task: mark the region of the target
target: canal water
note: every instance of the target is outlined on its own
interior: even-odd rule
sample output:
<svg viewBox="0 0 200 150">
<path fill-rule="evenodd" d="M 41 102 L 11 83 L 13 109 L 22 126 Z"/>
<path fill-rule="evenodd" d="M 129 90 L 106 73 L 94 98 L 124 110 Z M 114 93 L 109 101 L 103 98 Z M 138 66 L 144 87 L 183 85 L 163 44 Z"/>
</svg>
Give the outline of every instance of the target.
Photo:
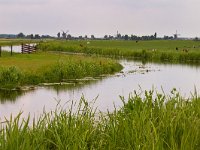
<svg viewBox="0 0 200 150">
<path fill-rule="evenodd" d="M 111 76 L 103 77 L 99 79 L 85 83 L 79 83 L 66 86 L 59 86 L 39 87 L 35 90 L 27 92 L 19 92 L 15 91 L 11 92 L 5 91 L 0 91 L 0 118 L 9 117 L 12 113 L 14 116 L 20 112 L 23 112 L 22 116 L 25 117 L 29 114 L 33 116 L 40 116 L 44 111 L 47 112 L 54 110 L 58 103 L 61 106 L 68 108 L 70 107 L 72 101 L 77 103 L 83 97 L 90 102 L 92 102 L 96 99 L 94 106 L 99 110 L 104 112 L 108 110 L 110 111 L 114 110 L 114 107 L 119 108 L 122 106 L 122 101 L 120 100 L 120 96 L 124 96 L 126 100 L 129 95 L 135 91 L 140 92 L 147 90 L 154 90 L 162 93 L 163 91 L 167 94 L 170 94 L 171 89 L 176 88 L 184 97 L 190 97 L 192 92 L 193 94 L 195 90 L 200 94 L 200 67 L 198 66 L 163 64 L 148 63 L 144 64 L 142 62 L 138 62 L 126 60 L 121 60 L 120 63 L 125 67 L 121 72 Z"/>
<path fill-rule="evenodd" d="M 12 46 L 12 51 L 16 53 L 21 53 L 21 45 L 19 46 L 20 45 L 16 46 Z M 11 46 L 3 46 L 2 49 L 4 51 L 12 52 L 11 51 Z"/>
<path fill-rule="evenodd" d="M 22 50 L 21 45 L 13 45 L 12 47 L 12 51 L 16 53 L 21 53 L 21 48 Z M 5 51 L 11 52 L 11 46 L 2 46 L 2 50 Z M 35 43 L 31 43 L 30 46 L 34 46 L 37 44 Z"/>
</svg>

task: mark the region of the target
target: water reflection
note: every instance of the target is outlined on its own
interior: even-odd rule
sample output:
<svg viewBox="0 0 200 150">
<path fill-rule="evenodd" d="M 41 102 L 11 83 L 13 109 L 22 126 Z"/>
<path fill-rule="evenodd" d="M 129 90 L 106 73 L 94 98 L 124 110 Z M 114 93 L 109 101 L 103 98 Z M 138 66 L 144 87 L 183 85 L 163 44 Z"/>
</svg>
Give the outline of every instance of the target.
<svg viewBox="0 0 200 150">
<path fill-rule="evenodd" d="M 72 92 L 75 91 L 79 91 L 86 87 L 87 86 L 93 85 L 99 83 L 97 82 L 101 82 L 102 78 L 99 78 L 95 80 L 80 81 L 75 83 L 63 85 L 53 85 L 49 86 L 41 87 L 36 88 L 36 90 L 40 90 L 40 89 L 44 88 L 49 91 L 55 92 L 55 90 L 58 96 L 59 94 L 60 93 L 66 91 Z M 31 92 L 34 93 L 34 91 L 32 90 L 27 91 L 19 90 L 0 90 L 0 103 L 3 104 L 7 102 L 15 103 L 14 102 L 18 99 L 26 94 L 31 93 Z"/>
<path fill-rule="evenodd" d="M 16 46 L 12 46 L 12 51 L 16 53 L 21 53 L 21 44 L 20 46 L 18 45 Z M 3 46 L 2 49 L 4 51 L 12 52 L 11 51 L 11 46 Z"/>
<path fill-rule="evenodd" d="M 141 60 L 140 58 L 136 59 L 138 58 L 127 58 L 125 59 L 124 60 L 124 61 L 131 62 L 139 63 L 143 65 L 153 64 L 162 65 L 160 66 L 166 65 L 166 66 L 170 65 L 175 66 L 175 65 L 182 66 L 186 66 L 190 67 L 199 68 L 200 66 L 200 62 L 199 60 L 195 61 L 179 62 L 180 61 L 175 62 L 171 62 L 166 60 L 167 61 L 161 61 L 159 60 L 155 61 L 157 60 L 152 61 L 146 60 L 145 59 Z M 122 59 L 118 58 L 116 58 L 117 60 L 122 61 Z"/>
<path fill-rule="evenodd" d="M 21 91 L 7 90 L 0 90 L 0 103 L 3 104 L 8 101 L 12 102 L 13 103 L 19 98 L 27 93 L 25 91 Z"/>
<path fill-rule="evenodd" d="M 19 53 L 23 52 L 22 51 L 22 46 L 20 45 L 12 45 L 12 52 Z M 4 51 L 11 52 L 11 46 L 2 46 L 2 50 Z M 35 44 L 37 43 L 31 43 L 28 45 L 33 46 L 37 45 Z"/>
<path fill-rule="evenodd" d="M 74 80 L 72 84 L 60 85 L 57 84 L 55 85 L 43 87 L 46 89 L 50 91 L 55 91 L 57 94 L 58 95 L 63 92 L 67 92 L 66 91 L 70 92 L 77 91 L 81 91 L 83 89 L 92 85 L 92 86 L 96 84 L 97 84 L 103 80 L 103 78 L 107 78 L 105 77 L 98 77 L 100 78 L 96 78 L 93 80 L 82 80 L 74 82 Z"/>
</svg>

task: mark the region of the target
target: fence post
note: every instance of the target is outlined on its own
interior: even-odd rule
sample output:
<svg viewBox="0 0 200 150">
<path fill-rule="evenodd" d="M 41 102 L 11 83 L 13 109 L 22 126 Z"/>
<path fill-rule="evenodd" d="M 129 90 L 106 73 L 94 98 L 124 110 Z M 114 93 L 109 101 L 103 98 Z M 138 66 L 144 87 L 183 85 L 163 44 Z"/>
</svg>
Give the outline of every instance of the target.
<svg viewBox="0 0 200 150">
<path fill-rule="evenodd" d="M 21 51 L 23 55 L 24 52 L 24 46 L 22 42 L 21 47 Z"/>
<path fill-rule="evenodd" d="M 30 54 L 31 48 L 30 43 L 28 46 L 28 54 Z"/>
<path fill-rule="evenodd" d="M 0 47 L 0 58 L 1 56 L 1 45 Z"/>
<path fill-rule="evenodd" d="M 13 46 L 11 44 L 11 55 L 12 57 Z"/>
</svg>

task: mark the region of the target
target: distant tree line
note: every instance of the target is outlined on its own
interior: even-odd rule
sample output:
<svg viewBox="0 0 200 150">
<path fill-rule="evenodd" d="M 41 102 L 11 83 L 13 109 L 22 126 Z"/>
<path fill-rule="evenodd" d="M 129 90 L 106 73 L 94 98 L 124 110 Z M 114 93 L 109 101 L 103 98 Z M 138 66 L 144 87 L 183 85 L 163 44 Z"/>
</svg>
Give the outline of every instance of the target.
<svg viewBox="0 0 200 150">
<path fill-rule="evenodd" d="M 102 40 L 153 40 L 157 39 L 157 33 L 153 34 L 155 35 L 146 36 L 142 36 L 140 37 L 141 36 L 132 35 L 130 36 L 126 34 L 127 35 L 122 35 L 119 33 L 118 32 L 116 36 L 108 35 L 106 35 L 102 38 L 97 38 L 93 35 L 90 36 L 90 37 L 86 35 L 84 36 L 82 36 L 74 37 L 69 34 L 67 34 L 67 33 L 63 31 L 63 33 L 58 32 L 57 34 L 57 38 L 60 39 L 69 39 L 67 40 L 74 39 L 78 39 L 82 40 L 86 39 L 95 40 L 95 39 Z"/>
<path fill-rule="evenodd" d="M 126 34 L 125 35 L 121 35 L 119 32 L 116 36 L 116 37 L 111 36 L 109 35 L 105 35 L 104 38 L 106 40 L 112 39 L 127 40 L 153 40 L 157 39 L 157 33 L 153 34 L 155 35 L 145 36 L 140 36 L 132 35 L 130 36 Z"/>
<path fill-rule="evenodd" d="M 17 38 L 21 38 L 34 39 L 48 38 L 53 38 L 53 37 L 49 35 L 45 35 L 33 34 L 26 35 L 22 33 L 20 33 L 16 35 Z"/>
<path fill-rule="evenodd" d="M 57 37 L 57 39 L 66 39 L 71 40 L 78 39 L 82 40 L 87 39 L 96 40 L 94 39 L 110 40 L 115 40 L 113 39 L 120 40 L 153 40 L 157 39 L 157 33 L 153 34 L 155 35 L 145 36 L 143 36 L 139 37 L 141 36 L 132 35 L 130 36 L 126 34 L 125 35 L 121 35 L 120 33 L 115 36 L 107 35 L 106 35 L 102 38 L 96 38 L 94 35 L 88 36 L 87 35 L 83 36 L 74 37 L 70 34 L 68 34 L 64 32 L 62 33 L 58 32 Z M 16 35 L 16 38 L 24 38 L 33 39 L 50 38 L 54 38 L 56 37 L 52 37 L 48 35 L 42 35 L 40 36 L 39 34 L 35 34 L 25 35 L 22 33 L 20 33 Z M 165 39 L 170 39 L 170 37 L 166 36 Z"/>
<path fill-rule="evenodd" d="M 154 34 L 150 35 L 139 36 L 135 35 L 126 35 L 128 34 L 123 35 L 117 32 L 117 35 L 113 36 L 114 35 L 103 35 L 105 36 L 101 38 L 97 38 L 93 35 L 89 36 L 87 35 L 83 36 L 81 35 L 76 37 L 71 35 L 72 34 L 68 34 L 68 30 L 67 32 L 62 31 L 64 32 L 59 32 L 57 33 L 57 37 L 48 35 L 44 35 L 34 34 L 25 35 L 25 34 L 21 32 L 21 33 L 14 35 L 16 34 L 0 34 L 0 38 L 13 38 L 30 39 L 52 39 L 69 40 L 88 40 L 86 39 L 95 40 L 133 40 L 137 41 L 142 40 L 168 40 L 177 39 L 173 36 L 169 36 L 165 35 L 162 37 L 157 37 L 157 33 L 155 32 Z M 197 36 L 194 40 L 197 41 L 199 40 Z"/>
<path fill-rule="evenodd" d="M 12 38 L 13 40 L 13 38 L 28 39 L 43 39 L 52 38 L 56 38 L 54 37 L 49 35 L 45 35 L 33 34 L 26 35 L 21 32 L 22 33 L 16 34 L 0 34 L 0 38 L 4 38 L 11 39 Z"/>
</svg>

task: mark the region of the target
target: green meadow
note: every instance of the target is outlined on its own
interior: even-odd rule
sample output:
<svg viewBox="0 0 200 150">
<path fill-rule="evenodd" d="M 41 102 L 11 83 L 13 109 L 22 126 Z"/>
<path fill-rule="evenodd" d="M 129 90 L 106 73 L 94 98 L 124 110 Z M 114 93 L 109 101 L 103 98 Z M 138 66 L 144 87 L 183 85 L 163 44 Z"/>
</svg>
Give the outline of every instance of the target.
<svg viewBox="0 0 200 150">
<path fill-rule="evenodd" d="M 135 41 L 113 40 L 86 40 L 78 41 L 80 40 L 72 41 L 66 41 L 58 40 L 56 41 L 42 42 L 39 46 L 41 50 L 48 51 L 60 51 L 76 53 L 82 53 L 100 55 L 114 57 L 120 57 L 133 58 L 146 61 L 162 62 L 181 63 L 200 63 L 200 41 L 186 40 L 164 40 L 142 41 Z"/>
<path fill-rule="evenodd" d="M 96 77 L 103 74 L 112 74 L 121 70 L 122 66 L 115 61 L 110 59 L 98 57 L 76 56 L 69 55 L 55 54 L 50 53 L 46 52 L 38 52 L 34 54 L 14 54 L 11 56 L 5 51 L 0 59 L 0 88 L 14 88 L 22 86 L 31 85 L 37 85 L 41 83 L 55 83 L 63 82 L 63 80 L 74 79 L 78 79 L 86 77 Z"/>
<path fill-rule="evenodd" d="M 15 45 L 19 45 L 23 43 L 37 43 L 41 40 L 33 40 L 29 39 L 31 40 L 27 39 L 0 39 L 0 46 L 6 46 Z"/>
</svg>

